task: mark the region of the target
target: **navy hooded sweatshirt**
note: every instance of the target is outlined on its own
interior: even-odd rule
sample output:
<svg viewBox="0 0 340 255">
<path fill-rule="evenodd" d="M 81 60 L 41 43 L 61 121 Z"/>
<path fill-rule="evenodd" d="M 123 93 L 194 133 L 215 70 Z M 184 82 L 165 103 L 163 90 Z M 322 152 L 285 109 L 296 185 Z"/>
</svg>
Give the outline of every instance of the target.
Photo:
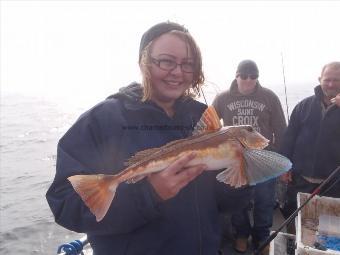
<svg viewBox="0 0 340 255">
<path fill-rule="evenodd" d="M 102 221 L 98 222 L 69 183 L 67 177 L 78 174 L 114 174 L 124 169 L 124 162 L 131 156 L 137 152 L 144 149 L 161 146 L 171 141 L 189 136 L 194 126 L 207 106 L 190 98 L 177 100 L 175 107 L 175 115 L 171 118 L 159 107 L 154 103 L 141 101 L 142 89 L 139 84 L 134 83 L 82 114 L 76 122 L 59 141 L 57 155 L 56 174 L 53 182 L 46 194 L 47 200 L 57 223 L 68 229 L 87 234 L 95 255 L 113 254 L 118 255 L 160 255 L 201 254 L 208 255 L 217 254 L 221 236 L 219 212 L 233 212 L 246 206 L 249 200 L 249 188 L 233 189 L 222 183 L 216 181 L 215 177 L 218 171 L 209 171 L 202 174 L 186 186 L 174 197 L 165 201 L 160 201 L 152 187 L 146 178 L 134 184 L 120 184 L 108 212 Z"/>
</svg>

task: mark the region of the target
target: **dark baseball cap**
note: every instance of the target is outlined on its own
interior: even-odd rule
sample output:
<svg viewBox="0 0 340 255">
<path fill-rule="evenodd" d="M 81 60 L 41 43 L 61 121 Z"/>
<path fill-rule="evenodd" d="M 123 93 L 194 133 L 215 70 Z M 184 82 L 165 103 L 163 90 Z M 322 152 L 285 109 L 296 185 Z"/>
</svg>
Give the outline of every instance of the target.
<svg viewBox="0 0 340 255">
<path fill-rule="evenodd" d="M 250 74 L 259 75 L 259 71 L 257 66 L 255 62 L 251 60 L 244 60 L 240 62 L 237 68 L 236 74 Z"/>
<path fill-rule="evenodd" d="M 166 21 L 168 22 L 162 22 L 155 25 L 148 29 L 143 35 L 141 39 L 139 51 L 139 61 L 141 60 L 141 56 L 143 51 L 148 44 L 152 41 L 160 36 L 173 30 L 175 30 L 188 33 L 188 31 L 184 26 L 174 22 Z"/>
</svg>

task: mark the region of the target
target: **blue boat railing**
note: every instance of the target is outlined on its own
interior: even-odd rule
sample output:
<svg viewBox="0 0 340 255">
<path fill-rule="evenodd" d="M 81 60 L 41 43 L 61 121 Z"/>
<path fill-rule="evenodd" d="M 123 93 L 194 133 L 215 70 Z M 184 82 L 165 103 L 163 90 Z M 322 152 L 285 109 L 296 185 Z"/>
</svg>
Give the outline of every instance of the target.
<svg viewBox="0 0 340 255">
<path fill-rule="evenodd" d="M 64 244 L 59 246 L 57 251 L 57 255 L 81 255 L 85 254 L 83 253 L 84 245 L 85 247 L 88 243 L 88 240 L 86 234 L 85 236 L 79 239 L 80 240 L 75 240 L 69 243 Z"/>
</svg>

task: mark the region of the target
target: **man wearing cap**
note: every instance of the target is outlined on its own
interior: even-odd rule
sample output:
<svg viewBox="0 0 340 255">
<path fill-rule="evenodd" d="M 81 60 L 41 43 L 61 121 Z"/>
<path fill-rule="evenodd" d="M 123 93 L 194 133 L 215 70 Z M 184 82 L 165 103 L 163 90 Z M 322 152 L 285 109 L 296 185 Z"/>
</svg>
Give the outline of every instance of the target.
<svg viewBox="0 0 340 255">
<path fill-rule="evenodd" d="M 213 104 L 218 114 L 223 120 L 225 126 L 236 125 L 251 125 L 260 133 L 270 140 L 270 145 L 265 149 L 276 151 L 281 140 L 286 127 L 286 122 L 279 98 L 270 90 L 261 86 L 258 80 L 259 75 L 259 71 L 255 62 L 251 60 L 243 60 L 238 65 L 235 78 L 232 82 L 229 90 L 223 92 L 214 99 Z M 269 236 L 269 231 L 272 224 L 273 211 L 275 200 L 274 194 L 275 192 L 275 180 L 271 180 L 257 185 L 256 184 L 252 198 L 254 202 L 253 212 L 254 224 L 251 226 L 248 214 L 248 208 L 232 216 L 232 224 L 236 233 L 236 238 L 234 248 L 239 252 L 245 252 L 248 248 L 248 237 L 251 236 L 255 248 Z M 268 246 L 263 254 L 269 254 Z"/>
</svg>

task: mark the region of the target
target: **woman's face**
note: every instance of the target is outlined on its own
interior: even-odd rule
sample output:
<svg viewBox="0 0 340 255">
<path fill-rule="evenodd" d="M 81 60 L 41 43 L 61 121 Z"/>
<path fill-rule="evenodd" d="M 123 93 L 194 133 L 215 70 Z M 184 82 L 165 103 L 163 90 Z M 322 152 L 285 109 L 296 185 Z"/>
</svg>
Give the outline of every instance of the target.
<svg viewBox="0 0 340 255">
<path fill-rule="evenodd" d="M 161 36 L 155 40 L 151 46 L 150 54 L 151 60 L 150 72 L 151 88 L 151 99 L 156 102 L 161 103 L 174 103 L 175 100 L 182 96 L 187 89 L 192 85 L 193 77 L 193 59 L 191 50 L 186 42 L 178 36 L 170 33 Z"/>
</svg>

